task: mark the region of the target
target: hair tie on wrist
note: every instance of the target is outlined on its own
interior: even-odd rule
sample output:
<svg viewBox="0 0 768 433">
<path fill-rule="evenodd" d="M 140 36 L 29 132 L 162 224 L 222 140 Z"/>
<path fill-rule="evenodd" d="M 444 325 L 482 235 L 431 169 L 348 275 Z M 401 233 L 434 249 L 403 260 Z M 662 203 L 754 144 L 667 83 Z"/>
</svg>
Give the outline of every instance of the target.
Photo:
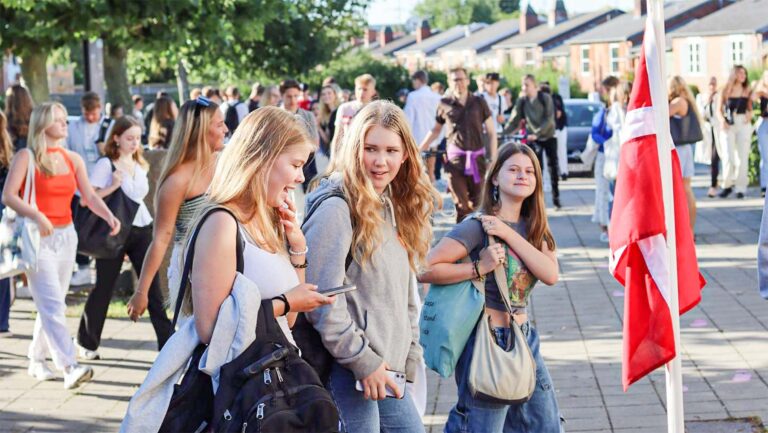
<svg viewBox="0 0 768 433">
<path fill-rule="evenodd" d="M 305 249 L 302 251 L 294 251 L 289 247 L 288 251 L 291 256 L 297 256 L 306 255 L 308 252 L 308 246 L 305 246 Z"/>
</svg>

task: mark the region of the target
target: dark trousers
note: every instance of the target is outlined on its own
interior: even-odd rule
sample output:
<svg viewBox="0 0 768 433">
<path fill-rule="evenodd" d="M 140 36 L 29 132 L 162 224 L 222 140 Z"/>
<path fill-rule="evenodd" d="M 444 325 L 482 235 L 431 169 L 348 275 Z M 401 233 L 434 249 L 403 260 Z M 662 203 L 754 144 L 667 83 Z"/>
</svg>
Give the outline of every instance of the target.
<svg viewBox="0 0 768 433">
<path fill-rule="evenodd" d="M 552 196 L 554 200 L 559 200 L 559 188 L 558 184 L 559 178 L 559 168 L 557 150 L 557 139 L 553 137 L 549 139 L 536 141 L 533 147 L 539 161 L 539 164 L 542 165 L 543 155 L 546 154 L 549 171 L 550 175 L 552 191 Z"/>
<path fill-rule="evenodd" d="M 11 302 L 11 278 L 0 279 L 0 331 L 9 331 L 9 318 Z"/>
<path fill-rule="evenodd" d="M 718 184 L 720 158 L 715 145 L 716 136 L 715 138 L 714 128 L 712 128 L 712 145 L 711 170 L 711 187 L 716 188 Z"/>
<path fill-rule="evenodd" d="M 95 350 L 99 347 L 102 332 L 113 290 L 121 269 L 124 255 L 127 254 L 137 274 L 140 274 L 144 258 L 152 239 L 152 225 L 145 227 L 132 227 L 123 253 L 118 258 L 110 259 L 96 259 L 97 278 L 95 287 L 89 295 L 84 308 L 79 327 L 77 340 L 80 345 L 90 350 Z M 148 312 L 157 337 L 158 348 L 160 350 L 173 332 L 172 325 L 166 314 L 163 297 L 157 275 L 151 283 L 148 295 Z"/>
<path fill-rule="evenodd" d="M 78 267 L 87 267 L 90 263 L 90 257 L 80 254 L 76 254 L 76 262 L 78 265 Z M 75 195 L 71 202 L 71 208 L 73 219 L 77 212 L 80 207 L 80 200 L 79 196 Z"/>
<path fill-rule="evenodd" d="M 444 163 L 444 158 L 439 155 L 436 159 L 434 175 L 436 180 L 440 180 L 442 175 L 442 171 Z M 438 151 L 446 151 L 447 147 L 446 140 L 444 137 L 438 146 Z"/>
<path fill-rule="evenodd" d="M 485 177 L 486 167 L 485 157 L 481 156 L 477 158 L 477 163 L 480 170 L 481 180 L 479 183 L 475 183 L 472 175 L 465 174 L 465 170 L 464 157 L 448 162 L 445 167 L 449 178 L 449 187 L 457 212 L 457 223 L 463 220 L 465 216 L 471 213 L 480 206 L 481 196 L 483 183 L 481 179 Z"/>
</svg>

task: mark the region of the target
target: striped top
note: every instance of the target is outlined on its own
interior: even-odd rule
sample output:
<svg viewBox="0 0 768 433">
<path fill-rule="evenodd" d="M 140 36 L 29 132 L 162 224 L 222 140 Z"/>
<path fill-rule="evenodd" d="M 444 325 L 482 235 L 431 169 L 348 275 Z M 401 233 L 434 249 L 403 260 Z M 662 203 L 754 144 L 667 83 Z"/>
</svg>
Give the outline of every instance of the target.
<svg viewBox="0 0 768 433">
<path fill-rule="evenodd" d="M 202 194 L 185 200 L 180 207 L 177 216 L 175 224 L 175 229 L 174 242 L 182 242 L 190 225 L 198 210 L 202 207 L 206 200 L 205 194 Z"/>
</svg>

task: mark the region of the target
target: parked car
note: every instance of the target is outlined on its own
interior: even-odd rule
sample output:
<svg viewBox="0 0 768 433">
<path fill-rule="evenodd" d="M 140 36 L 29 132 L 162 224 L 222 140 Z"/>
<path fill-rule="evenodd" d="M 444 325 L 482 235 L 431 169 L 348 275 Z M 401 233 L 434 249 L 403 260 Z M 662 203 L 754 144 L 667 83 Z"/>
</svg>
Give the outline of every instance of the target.
<svg viewBox="0 0 768 433">
<path fill-rule="evenodd" d="M 567 128 L 568 132 L 567 141 L 567 151 L 569 166 L 569 172 L 591 172 L 592 166 L 587 166 L 581 161 L 580 156 L 586 147 L 587 140 L 591 130 L 592 121 L 595 114 L 599 111 L 603 104 L 599 102 L 593 102 L 586 99 L 564 99 L 564 106 L 567 117 Z"/>
</svg>

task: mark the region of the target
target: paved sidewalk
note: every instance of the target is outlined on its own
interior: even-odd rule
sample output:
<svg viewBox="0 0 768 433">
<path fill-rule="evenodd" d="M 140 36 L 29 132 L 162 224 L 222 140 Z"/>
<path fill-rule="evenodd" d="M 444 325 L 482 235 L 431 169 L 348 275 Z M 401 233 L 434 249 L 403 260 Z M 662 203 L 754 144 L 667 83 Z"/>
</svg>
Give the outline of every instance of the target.
<svg viewBox="0 0 768 433">
<path fill-rule="evenodd" d="M 599 243 L 599 228 L 590 222 L 594 185 L 590 179 L 572 179 L 561 185 L 565 209 L 551 212 L 550 221 L 556 237 L 562 273 L 560 282 L 553 287 L 539 286 L 533 298 L 532 313 L 542 337 L 542 351 L 552 375 L 568 432 L 656 433 L 665 431 L 664 374 L 661 370 L 636 384 L 625 394 L 621 389 L 621 319 L 623 311 L 622 289 L 607 272 L 607 245 Z M 692 421 L 757 416 L 768 422 L 768 302 L 759 297 L 756 286 L 756 244 L 763 200 L 758 198 L 724 200 L 703 198 L 703 175 L 699 180 L 698 252 L 702 271 L 708 282 L 701 305 L 681 318 L 682 330 L 686 420 Z M 95 380 L 75 391 L 64 391 L 61 380 L 39 383 L 26 375 L 26 355 L 35 315 L 32 301 L 18 300 L 11 311 L 12 338 L 0 339 L 0 432 L 116 432 L 130 398 L 143 379 L 156 354 L 153 330 L 147 317 L 135 324 L 127 320 L 108 319 L 100 352 L 104 360 L 87 363 L 95 369 Z M 428 431 L 440 432 L 457 394 L 453 379 L 442 379 L 429 373 L 430 402 L 425 422 Z M 78 318 L 68 318 L 71 331 L 76 332 Z"/>
</svg>

